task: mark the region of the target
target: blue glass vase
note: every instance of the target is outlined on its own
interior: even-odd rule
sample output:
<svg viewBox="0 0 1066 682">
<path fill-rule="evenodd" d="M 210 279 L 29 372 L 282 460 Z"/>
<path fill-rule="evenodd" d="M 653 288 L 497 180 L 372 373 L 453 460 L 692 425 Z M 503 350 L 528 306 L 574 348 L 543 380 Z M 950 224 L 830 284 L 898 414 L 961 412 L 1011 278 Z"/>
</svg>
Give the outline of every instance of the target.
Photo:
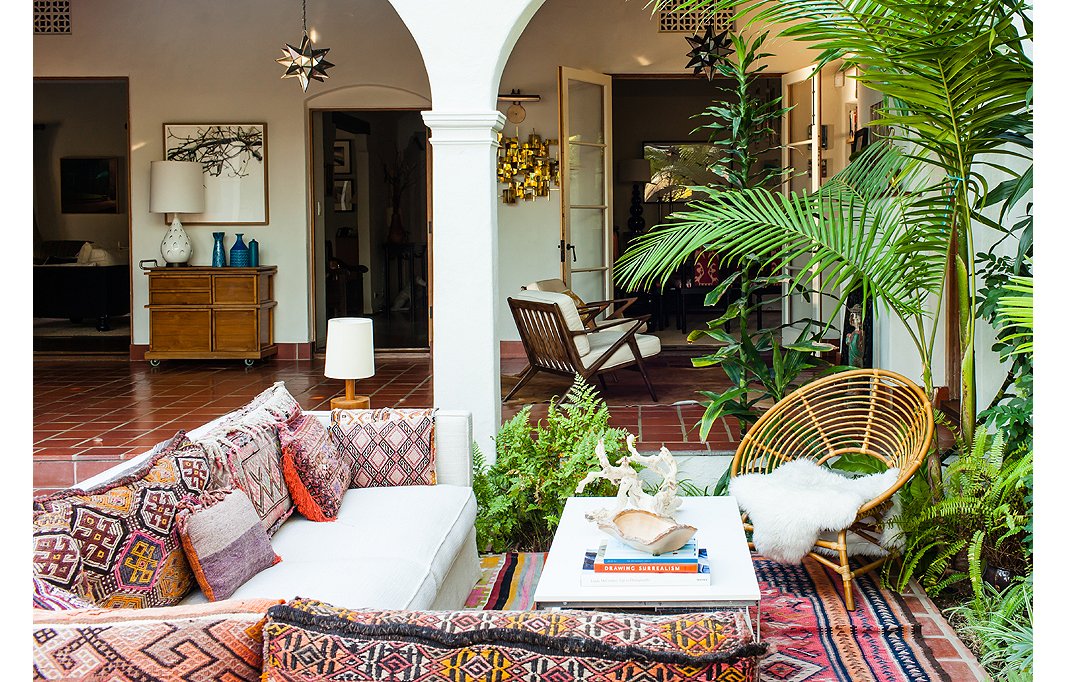
<svg viewBox="0 0 1066 682">
<path fill-rule="evenodd" d="M 259 244 L 257 240 L 253 239 L 248 243 L 249 253 L 249 267 L 259 267 Z"/>
<path fill-rule="evenodd" d="M 249 267 L 249 251 L 247 246 L 243 241 L 243 233 L 236 233 L 236 240 L 234 244 L 231 248 L 229 258 L 231 267 Z"/>
<path fill-rule="evenodd" d="M 212 251 L 212 261 L 211 263 L 213 267 L 226 267 L 226 255 L 224 245 L 224 232 L 213 232 L 214 241 L 215 239 Z"/>
</svg>

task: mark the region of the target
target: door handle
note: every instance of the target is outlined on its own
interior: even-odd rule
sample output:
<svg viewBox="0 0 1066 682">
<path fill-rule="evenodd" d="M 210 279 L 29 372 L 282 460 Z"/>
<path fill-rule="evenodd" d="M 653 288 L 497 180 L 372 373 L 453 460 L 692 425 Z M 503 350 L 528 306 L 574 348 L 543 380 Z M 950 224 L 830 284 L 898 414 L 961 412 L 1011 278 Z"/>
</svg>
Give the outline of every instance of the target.
<svg viewBox="0 0 1066 682">
<path fill-rule="evenodd" d="M 572 262 L 577 262 L 576 251 L 575 246 L 571 244 L 568 244 L 566 248 L 571 252 L 572 256 Z"/>
</svg>

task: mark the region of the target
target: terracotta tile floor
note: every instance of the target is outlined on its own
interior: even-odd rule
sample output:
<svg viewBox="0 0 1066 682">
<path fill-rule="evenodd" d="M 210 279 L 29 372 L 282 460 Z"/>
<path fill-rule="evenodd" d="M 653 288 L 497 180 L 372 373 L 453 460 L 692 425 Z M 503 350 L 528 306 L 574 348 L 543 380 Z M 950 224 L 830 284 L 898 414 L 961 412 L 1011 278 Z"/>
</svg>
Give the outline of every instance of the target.
<svg viewBox="0 0 1066 682">
<path fill-rule="evenodd" d="M 327 409 L 330 398 L 343 392 L 343 382 L 322 376 L 323 361 L 270 361 L 249 369 L 236 362 L 172 362 L 155 369 L 144 363 L 104 358 L 69 358 L 39 357 L 34 360 L 33 423 L 33 484 L 36 495 L 72 485 L 145 451 L 180 429 L 190 430 L 241 405 L 279 379 L 305 409 Z M 735 451 L 737 430 L 735 425 L 717 424 L 705 443 L 698 439 L 698 423 L 704 409 L 697 405 L 613 406 L 611 423 L 638 435 L 638 448 L 650 452 L 665 445 L 675 452 Z M 374 406 L 425 407 L 433 403 L 429 356 L 422 355 L 391 355 L 378 358 L 376 376 L 358 383 L 358 393 L 369 395 Z M 525 366 L 522 360 L 504 360 L 502 371 L 515 374 Z M 532 407 L 533 418 L 544 417 L 547 405 L 539 404 Z M 507 419 L 520 408 L 506 406 L 502 418 Z"/>
</svg>

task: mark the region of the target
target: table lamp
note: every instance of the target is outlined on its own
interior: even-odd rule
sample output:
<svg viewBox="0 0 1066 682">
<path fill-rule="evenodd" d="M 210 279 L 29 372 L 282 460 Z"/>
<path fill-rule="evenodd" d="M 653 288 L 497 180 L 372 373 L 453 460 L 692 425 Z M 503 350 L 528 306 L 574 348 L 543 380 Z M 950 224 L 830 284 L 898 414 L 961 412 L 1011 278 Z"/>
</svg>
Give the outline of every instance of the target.
<svg viewBox="0 0 1066 682">
<path fill-rule="evenodd" d="M 651 180 L 651 172 L 650 159 L 639 158 L 620 161 L 618 167 L 618 182 L 633 182 L 630 216 L 627 223 L 628 228 L 635 233 L 643 232 L 645 225 L 645 221 L 642 216 L 643 212 L 643 185 Z"/>
<path fill-rule="evenodd" d="M 355 380 L 371 377 L 375 374 L 373 331 L 373 324 L 370 318 L 342 317 L 329 319 L 327 326 L 326 353 L 324 375 L 329 378 L 345 380 L 345 398 L 333 398 L 330 403 L 331 409 L 369 409 L 369 396 L 355 396 Z"/>
<path fill-rule="evenodd" d="M 174 213 L 174 218 L 161 243 L 160 252 L 167 266 L 187 266 L 192 253 L 192 245 L 180 222 L 179 213 L 202 213 L 205 209 L 205 194 L 203 172 L 203 167 L 200 162 L 178 161 L 152 161 L 151 166 L 150 195 L 150 213 Z"/>
</svg>

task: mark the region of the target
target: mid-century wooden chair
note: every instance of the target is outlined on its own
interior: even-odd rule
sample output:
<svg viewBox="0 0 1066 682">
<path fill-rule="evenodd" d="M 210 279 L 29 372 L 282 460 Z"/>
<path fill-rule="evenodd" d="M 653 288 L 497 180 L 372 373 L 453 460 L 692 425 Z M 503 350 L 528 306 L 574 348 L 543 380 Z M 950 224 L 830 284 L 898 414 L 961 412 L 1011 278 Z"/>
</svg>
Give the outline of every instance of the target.
<svg viewBox="0 0 1066 682">
<path fill-rule="evenodd" d="M 847 610 L 855 610 L 852 579 L 877 568 L 896 553 L 881 544 L 882 520 L 891 503 L 891 498 L 918 470 L 930 448 L 935 429 L 932 407 L 923 390 L 904 376 L 883 369 L 858 369 L 834 374 L 801 387 L 768 410 L 743 437 L 732 462 L 731 477 L 754 473 L 768 473 L 783 462 L 805 457 L 825 465 L 841 455 L 852 454 L 877 458 L 889 468 L 897 467 L 900 473 L 895 483 L 882 494 L 860 507 L 853 526 L 838 533 L 836 541 L 819 540 L 809 556 L 836 571 L 842 578 Z M 846 536 L 850 532 L 884 549 L 889 553 L 856 569 L 850 568 Z M 830 559 L 816 548 L 837 554 L 838 560 Z M 745 528 L 750 531 L 754 527 L 745 519 Z"/>
<path fill-rule="evenodd" d="M 603 387 L 601 373 L 631 366 L 639 370 L 653 400 L 658 400 L 647 373 L 643 359 L 657 354 L 662 350 L 658 337 L 636 333 L 637 329 L 649 319 L 649 315 L 601 322 L 592 330 L 586 327 L 572 297 L 562 293 L 528 290 L 507 299 L 529 362 L 519 377 L 519 381 L 503 400 L 510 400 L 536 373 L 545 372 L 566 376 L 580 375 L 587 380 L 596 377 Z"/>
<path fill-rule="evenodd" d="M 584 301 L 566 286 L 565 282 L 559 277 L 532 282 L 524 286 L 522 290 L 562 293 L 566 294 L 574 301 L 585 327 L 591 331 L 595 331 L 600 324 L 611 323 L 623 320 L 627 321 L 636 328 L 638 333 L 644 333 L 647 329 L 647 324 L 626 316 L 625 311 L 637 301 L 637 297 L 632 297 L 599 301 Z M 597 323 L 596 318 L 605 313 L 605 318 L 602 323 Z M 623 329 L 625 325 L 612 325 L 618 329 Z"/>
</svg>

